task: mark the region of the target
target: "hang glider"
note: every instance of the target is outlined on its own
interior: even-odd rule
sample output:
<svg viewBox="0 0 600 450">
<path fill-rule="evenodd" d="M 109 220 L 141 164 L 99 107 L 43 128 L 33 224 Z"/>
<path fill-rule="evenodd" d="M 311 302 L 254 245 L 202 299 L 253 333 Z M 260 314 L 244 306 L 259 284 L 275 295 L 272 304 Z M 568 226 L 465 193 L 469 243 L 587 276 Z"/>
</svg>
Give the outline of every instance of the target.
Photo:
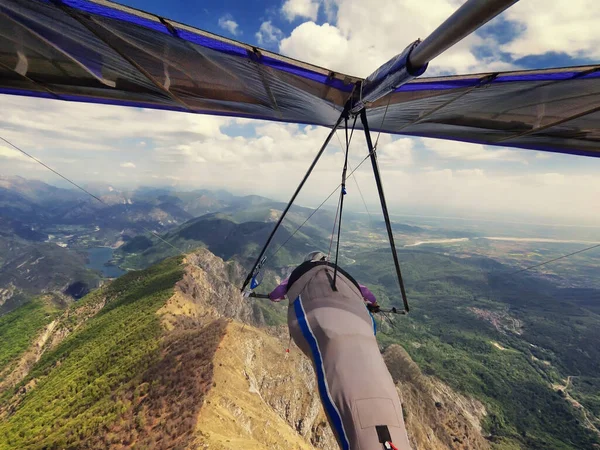
<svg viewBox="0 0 600 450">
<path fill-rule="evenodd" d="M 422 61 L 410 70 L 408 57 L 425 47 L 417 42 L 365 80 L 304 63 L 153 15 L 103 0 L 3 0 L 0 6 L 0 93 L 74 101 L 120 105 L 318 125 L 333 127 L 350 99 L 355 112 L 364 107 L 373 131 L 592 156 L 600 156 L 600 65 L 553 69 L 415 79 L 425 71 L 428 59 L 421 50 Z M 488 0 L 486 8 L 502 2 Z M 506 8 L 515 0 L 504 2 Z"/>
</svg>

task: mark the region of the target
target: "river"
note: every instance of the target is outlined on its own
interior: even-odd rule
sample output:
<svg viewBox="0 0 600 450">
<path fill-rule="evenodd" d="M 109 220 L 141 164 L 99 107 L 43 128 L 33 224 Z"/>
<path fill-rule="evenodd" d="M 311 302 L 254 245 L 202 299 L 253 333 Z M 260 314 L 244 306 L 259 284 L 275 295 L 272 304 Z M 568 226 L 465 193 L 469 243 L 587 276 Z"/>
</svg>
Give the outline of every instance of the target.
<svg viewBox="0 0 600 450">
<path fill-rule="evenodd" d="M 99 247 L 87 249 L 88 259 L 90 261 L 86 264 L 87 268 L 100 271 L 105 278 L 116 278 L 126 273 L 127 272 L 118 267 L 104 264 L 112 259 L 113 253 L 113 249 L 109 247 Z"/>
<path fill-rule="evenodd" d="M 450 238 L 448 239 L 436 239 L 424 241 L 419 241 L 415 243 L 411 244 L 404 245 L 404 247 L 414 247 L 426 244 L 438 244 L 453 243 L 464 242 L 469 241 L 469 238 Z"/>
<path fill-rule="evenodd" d="M 404 247 L 414 247 L 429 244 L 437 244 L 454 243 L 465 242 L 480 239 L 495 241 L 525 242 L 534 243 L 566 244 L 600 244 L 600 242 L 596 241 L 572 240 L 567 240 L 544 238 L 537 238 L 533 237 L 531 238 L 509 237 L 478 237 L 474 238 L 464 238 L 442 239 L 436 239 L 421 241 L 415 243 L 404 245 Z"/>
</svg>

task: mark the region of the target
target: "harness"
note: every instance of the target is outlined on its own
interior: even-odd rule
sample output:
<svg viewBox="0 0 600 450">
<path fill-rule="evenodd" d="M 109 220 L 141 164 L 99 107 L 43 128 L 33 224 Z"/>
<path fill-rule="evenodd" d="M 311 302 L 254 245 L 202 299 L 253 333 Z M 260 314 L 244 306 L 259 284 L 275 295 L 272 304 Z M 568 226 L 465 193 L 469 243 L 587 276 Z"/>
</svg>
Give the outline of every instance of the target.
<svg viewBox="0 0 600 450">
<path fill-rule="evenodd" d="M 330 262 L 326 261 L 306 261 L 299 266 L 294 270 L 290 276 L 288 282 L 287 287 L 288 291 L 294 283 L 303 275 L 313 268 L 319 266 L 327 266 L 334 269 L 338 266 Z M 360 293 L 360 286 L 356 280 L 349 274 L 344 270 L 338 267 L 337 271 L 345 276 L 358 290 Z"/>
</svg>

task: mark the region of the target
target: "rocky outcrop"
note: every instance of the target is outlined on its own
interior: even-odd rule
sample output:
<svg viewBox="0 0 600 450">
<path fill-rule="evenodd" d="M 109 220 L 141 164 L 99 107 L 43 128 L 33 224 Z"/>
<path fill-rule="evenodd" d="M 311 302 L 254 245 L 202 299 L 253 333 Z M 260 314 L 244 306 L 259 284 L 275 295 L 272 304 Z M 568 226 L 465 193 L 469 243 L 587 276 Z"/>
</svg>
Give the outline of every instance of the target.
<svg viewBox="0 0 600 450">
<path fill-rule="evenodd" d="M 226 333 L 214 357 L 214 383 L 200 412 L 196 429 L 198 433 L 197 442 L 205 448 L 226 449 L 311 449 L 315 447 L 333 449 L 337 447 L 321 407 L 311 366 L 298 349 L 293 349 L 289 354 L 280 340 L 260 329 L 231 322 L 226 329 Z"/>
<path fill-rule="evenodd" d="M 253 299 L 243 298 L 240 294 L 239 287 L 245 274 L 242 267 L 235 261 L 225 262 L 206 249 L 200 249 L 186 257 L 185 262 L 189 265 L 183 278 L 178 284 L 178 289 L 183 296 L 190 299 L 188 315 L 198 318 L 200 314 L 207 314 L 214 317 L 224 317 L 257 326 L 264 326 L 264 319 Z M 176 313 L 178 308 L 174 308 L 171 312 Z M 179 304 L 185 304 L 181 300 Z"/>
<path fill-rule="evenodd" d="M 9 284 L 5 287 L 0 287 L 0 308 L 6 304 L 15 294 L 19 292 L 13 283 L 7 283 Z"/>
<path fill-rule="evenodd" d="M 236 262 L 225 262 L 205 249 L 186 256 L 185 272 L 173 295 L 157 312 L 164 327 L 156 360 L 140 379 L 135 379 L 117 396 L 124 411 L 108 432 L 92 435 L 88 448 L 131 448 L 124 443 L 136 442 L 143 448 L 167 448 L 228 450 L 239 449 L 338 449 L 321 406 L 311 362 L 290 341 L 286 326 L 266 327 L 261 313 L 252 299 L 243 298 L 238 290 L 245 273 Z M 384 357 L 402 400 L 407 427 L 413 449 L 488 449 L 489 445 L 482 435 L 480 422 L 486 410 L 479 402 L 458 394 L 439 380 L 424 375 L 401 346 L 393 345 L 385 350 Z M 18 379 L 37 361 L 44 350 L 55 347 L 68 335 L 77 331 L 108 304 L 101 291 L 97 291 L 80 304 L 72 305 L 43 331 L 24 361 Z M 37 383 L 34 378 L 7 405 L 7 411 L 19 402 Z"/>
<path fill-rule="evenodd" d="M 263 327 L 264 322 L 251 301 L 242 297 L 237 288 L 244 274 L 242 268 L 234 262 L 225 262 L 206 250 L 200 250 L 187 257 L 188 267 L 175 295 L 161 311 L 167 327 L 172 327 L 180 320 L 193 320 L 200 326 L 219 317 L 230 318 L 224 337 L 214 355 L 214 384 L 204 401 L 196 428 L 197 436 L 196 443 L 200 448 L 229 449 L 239 448 L 260 449 L 316 448 L 335 449 L 337 445 L 320 404 L 313 368 L 307 358 L 290 342 L 286 327 Z M 480 422 L 486 413 L 482 404 L 459 394 L 437 379 L 423 375 L 418 367 L 400 345 L 392 345 L 386 349 L 384 356 L 402 399 L 408 432 L 414 449 L 486 449 L 490 446 L 482 435 Z"/>
<path fill-rule="evenodd" d="M 167 329 L 176 329 L 185 323 L 200 327 L 205 326 L 221 316 L 229 319 L 225 334 L 214 356 L 214 383 L 205 400 L 198 419 L 196 445 L 200 448 L 222 449 L 245 448 L 300 448 L 336 448 L 335 440 L 328 426 L 318 396 L 314 374 L 310 363 L 298 349 L 294 348 L 288 353 L 287 331 L 283 328 L 265 328 L 262 316 L 251 299 L 243 298 L 238 287 L 244 275 L 242 268 L 235 262 L 225 262 L 202 248 L 186 258 L 187 268 L 182 280 L 177 285 L 176 293 L 159 312 Z"/>
<path fill-rule="evenodd" d="M 406 424 L 413 450 L 457 449 L 490 449 L 490 443 L 482 436 L 481 421 L 486 415 L 485 407 L 480 402 L 457 393 L 448 386 L 436 378 L 424 375 L 416 364 L 402 347 L 398 345 L 391 345 L 384 351 L 384 359 L 396 384 L 402 402 Z"/>
</svg>

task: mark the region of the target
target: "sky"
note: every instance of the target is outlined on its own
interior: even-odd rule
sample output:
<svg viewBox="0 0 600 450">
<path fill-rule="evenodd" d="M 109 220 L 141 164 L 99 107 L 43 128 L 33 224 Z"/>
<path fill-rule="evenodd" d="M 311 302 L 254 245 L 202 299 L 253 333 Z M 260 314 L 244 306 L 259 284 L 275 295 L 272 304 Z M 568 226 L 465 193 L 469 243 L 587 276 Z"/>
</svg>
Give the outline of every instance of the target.
<svg viewBox="0 0 600 450">
<path fill-rule="evenodd" d="M 126 188 L 145 185 L 168 186 L 180 189 L 223 188 L 238 194 L 251 193 L 286 201 L 290 197 L 329 130 L 318 127 L 100 105 L 94 105 L 0 95 L 0 134 L 78 183 L 113 185 Z M 600 159 L 478 145 L 431 139 L 381 135 L 378 150 L 382 176 L 392 212 L 514 219 L 526 218 L 558 223 L 600 226 Z M 415 39 L 425 37 L 464 2 L 451 0 L 270 0 L 263 2 L 252 0 L 190 1 L 126 0 L 124 4 L 337 71 L 365 77 Z M 594 0 L 549 1 L 543 0 L 523 0 L 432 62 L 425 76 L 599 63 L 600 59 L 600 1 Z M 335 137 L 299 199 L 300 204 L 316 206 L 336 187 L 340 180 L 343 157 L 339 141 Z M 0 175 L 18 175 L 54 183 L 60 181 L 51 173 L 0 141 Z M 378 201 L 369 163 L 363 164 L 349 183 L 348 207 L 362 209 L 361 192 L 369 208 L 375 209 Z M 351 168 L 357 167 L 367 153 L 363 136 L 358 132 L 350 150 Z"/>
</svg>

